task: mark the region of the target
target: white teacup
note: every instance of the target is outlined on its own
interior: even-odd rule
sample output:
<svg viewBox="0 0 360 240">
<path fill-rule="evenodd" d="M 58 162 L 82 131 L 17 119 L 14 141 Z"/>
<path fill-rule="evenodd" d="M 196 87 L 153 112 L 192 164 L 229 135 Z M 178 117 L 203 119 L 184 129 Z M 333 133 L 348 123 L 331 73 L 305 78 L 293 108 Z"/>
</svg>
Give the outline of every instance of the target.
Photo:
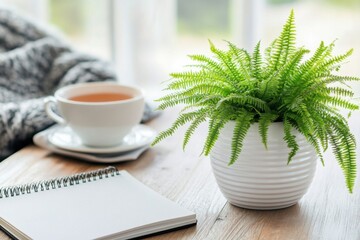
<svg viewBox="0 0 360 240">
<path fill-rule="evenodd" d="M 50 97 L 45 100 L 45 109 L 47 114 L 58 123 L 63 124 L 67 124 L 80 138 L 83 144 L 94 147 L 109 147 L 121 144 L 125 136 L 131 132 L 132 128 L 140 122 L 144 108 L 144 99 L 140 90 L 134 87 L 126 86 L 115 83 L 103 82 L 84 83 L 67 86 L 60 89 L 55 92 L 55 97 Z M 61 116 L 55 113 L 51 107 L 56 104 Z"/>
</svg>

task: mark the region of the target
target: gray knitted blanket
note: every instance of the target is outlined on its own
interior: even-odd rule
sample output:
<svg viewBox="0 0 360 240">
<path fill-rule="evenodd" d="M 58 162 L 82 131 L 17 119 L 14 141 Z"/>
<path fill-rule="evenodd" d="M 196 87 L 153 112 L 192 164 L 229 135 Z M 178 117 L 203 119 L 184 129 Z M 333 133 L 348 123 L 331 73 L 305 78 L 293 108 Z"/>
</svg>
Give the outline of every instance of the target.
<svg viewBox="0 0 360 240">
<path fill-rule="evenodd" d="M 54 93 L 59 88 L 66 85 L 82 82 L 105 81 L 116 81 L 116 76 L 109 64 L 93 57 L 74 51 L 61 40 L 47 30 L 21 17 L 6 9 L 0 9 L 0 161 L 22 147 L 30 142 L 33 135 L 55 123 L 45 115 L 43 98 Z"/>
</svg>

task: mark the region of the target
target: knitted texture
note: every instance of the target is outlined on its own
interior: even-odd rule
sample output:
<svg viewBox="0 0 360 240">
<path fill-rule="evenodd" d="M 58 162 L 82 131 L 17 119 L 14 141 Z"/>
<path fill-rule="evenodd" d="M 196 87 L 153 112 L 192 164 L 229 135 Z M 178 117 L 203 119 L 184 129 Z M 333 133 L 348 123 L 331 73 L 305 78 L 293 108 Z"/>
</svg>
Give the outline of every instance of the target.
<svg viewBox="0 0 360 240">
<path fill-rule="evenodd" d="M 51 95 L 59 88 L 71 84 L 83 82 L 104 81 L 116 81 L 116 76 L 109 63 L 104 62 L 96 58 L 77 52 L 72 49 L 62 40 L 46 29 L 6 9 L 0 9 L 0 139 L 0 161 L 30 142 L 33 135 L 55 123 L 45 114 L 43 99 L 47 96 Z"/>
</svg>

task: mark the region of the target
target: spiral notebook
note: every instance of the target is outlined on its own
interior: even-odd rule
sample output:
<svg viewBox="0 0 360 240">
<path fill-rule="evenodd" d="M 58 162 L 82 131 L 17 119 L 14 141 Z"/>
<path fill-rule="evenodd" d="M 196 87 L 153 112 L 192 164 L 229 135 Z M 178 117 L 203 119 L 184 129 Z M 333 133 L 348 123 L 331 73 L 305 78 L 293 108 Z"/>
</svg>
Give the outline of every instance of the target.
<svg viewBox="0 0 360 240">
<path fill-rule="evenodd" d="M 3 230 L 16 239 L 55 239 L 129 239 L 157 233 L 197 223 L 195 214 L 181 207 L 150 189 L 138 181 L 125 171 L 118 171 L 114 166 L 102 169 L 50 180 L 12 187 L 0 188 L 0 225 Z"/>
</svg>

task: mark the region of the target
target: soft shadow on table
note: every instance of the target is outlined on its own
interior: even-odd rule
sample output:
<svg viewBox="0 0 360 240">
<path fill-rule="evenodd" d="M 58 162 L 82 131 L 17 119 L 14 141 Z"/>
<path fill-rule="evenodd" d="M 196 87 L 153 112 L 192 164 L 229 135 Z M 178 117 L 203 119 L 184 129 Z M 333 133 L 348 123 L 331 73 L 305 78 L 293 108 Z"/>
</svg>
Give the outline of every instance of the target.
<svg viewBox="0 0 360 240">
<path fill-rule="evenodd" d="M 276 210 L 251 210 L 239 208 L 229 204 L 230 209 L 228 210 L 235 212 L 233 214 L 244 215 L 247 220 L 250 219 L 255 220 L 254 224 L 258 225 L 258 232 L 253 236 L 257 236 L 256 240 L 257 239 L 265 239 L 265 237 L 272 236 L 272 239 L 283 239 L 292 240 L 293 238 L 286 233 L 293 232 L 301 232 L 303 236 L 300 240 L 302 239 L 306 240 L 310 238 L 309 237 L 306 231 L 309 227 L 307 222 L 301 211 L 301 206 L 297 204 L 287 208 Z M 297 234 L 296 240 L 299 240 L 297 233 Z"/>
<path fill-rule="evenodd" d="M 49 154 L 45 157 L 52 161 L 54 161 L 58 164 L 69 164 L 84 165 L 88 165 L 90 164 L 94 166 L 99 166 L 97 165 L 106 166 L 110 166 L 108 165 L 117 166 L 121 169 L 121 167 L 130 167 L 131 165 L 135 165 L 141 164 L 143 168 L 147 165 L 151 164 L 151 159 L 153 159 L 156 155 L 156 153 L 151 149 L 146 149 L 138 158 L 138 159 L 126 161 L 122 161 L 111 163 L 93 162 L 84 160 L 79 158 L 67 156 L 64 156 L 60 154 L 49 152 Z"/>
</svg>

